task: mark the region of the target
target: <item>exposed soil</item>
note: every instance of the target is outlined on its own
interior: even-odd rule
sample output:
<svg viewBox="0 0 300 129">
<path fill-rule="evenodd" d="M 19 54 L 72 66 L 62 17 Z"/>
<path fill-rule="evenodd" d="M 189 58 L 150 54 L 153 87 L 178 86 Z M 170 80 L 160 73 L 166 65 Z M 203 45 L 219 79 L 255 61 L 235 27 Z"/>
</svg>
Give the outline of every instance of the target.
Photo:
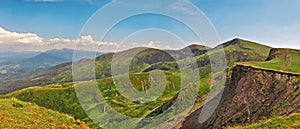
<svg viewBox="0 0 300 129">
<path fill-rule="evenodd" d="M 292 113 L 300 112 L 300 84 L 299 75 L 278 72 L 265 70 L 243 66 L 237 66 L 233 69 L 233 73 L 231 79 L 227 83 L 225 88 L 223 94 L 221 101 L 219 105 L 211 117 L 205 122 L 201 125 L 198 121 L 199 114 L 201 113 L 202 107 L 195 111 L 190 114 L 182 123 L 181 128 L 187 129 L 208 128 L 223 128 L 229 126 L 244 125 L 256 122 L 277 116 L 286 116 Z"/>
</svg>

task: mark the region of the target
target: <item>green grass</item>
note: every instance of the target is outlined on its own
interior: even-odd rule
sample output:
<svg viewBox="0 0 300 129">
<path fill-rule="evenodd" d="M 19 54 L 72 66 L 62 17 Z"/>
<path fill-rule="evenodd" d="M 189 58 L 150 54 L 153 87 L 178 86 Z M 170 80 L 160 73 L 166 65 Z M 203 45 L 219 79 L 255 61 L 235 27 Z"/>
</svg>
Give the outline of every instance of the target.
<svg viewBox="0 0 300 129">
<path fill-rule="evenodd" d="M 166 87 L 162 93 L 158 98 L 152 98 L 151 102 L 137 104 L 121 95 L 116 88 L 115 84 L 111 78 L 101 79 L 97 80 L 99 90 L 100 90 L 102 95 L 105 102 L 95 104 L 93 101 L 98 99 L 101 100 L 97 93 L 92 92 L 82 95 L 82 101 L 89 102 L 85 105 L 81 105 L 87 108 L 89 113 L 95 114 L 98 119 L 103 119 L 104 121 L 102 126 L 104 126 L 108 119 L 105 118 L 114 118 L 114 116 L 110 114 L 103 114 L 110 111 L 106 107 L 112 107 L 116 111 L 124 115 L 131 117 L 138 118 L 142 118 L 146 117 L 159 115 L 171 106 L 179 91 L 181 83 L 181 74 L 175 71 L 171 72 L 166 70 L 165 73 L 167 79 L 166 83 Z M 92 128 L 97 128 L 98 126 L 86 115 L 79 102 L 75 92 L 73 83 L 62 83 L 60 84 L 54 84 L 50 85 L 33 87 L 13 92 L 9 94 L 2 96 L 2 98 L 9 98 L 14 97 L 19 99 L 23 101 L 35 103 L 40 106 L 57 111 L 63 113 L 72 115 L 74 118 L 79 119 L 83 121 Z M 151 88 L 149 77 L 149 73 L 138 73 L 134 74 L 130 74 L 130 78 L 134 88 L 139 91 L 146 92 L 148 88 Z M 209 69 L 205 68 L 199 71 L 207 73 L 207 76 L 201 76 L 199 90 L 198 94 L 198 98 L 201 98 L 207 94 L 209 90 L 210 86 L 210 80 Z M 91 86 L 91 82 L 80 82 L 82 90 L 86 90 Z M 103 109 L 102 114 L 99 114 L 99 109 Z M 143 102 L 143 100 L 139 98 L 135 99 Z M 151 122 L 151 126 L 155 126 L 155 124 Z"/>
<path fill-rule="evenodd" d="M 270 56 L 272 59 L 268 61 L 260 62 L 240 62 L 235 64 L 237 65 L 252 66 L 252 67 L 265 69 L 282 72 L 291 73 L 300 74 L 300 57 L 299 59 L 300 54 L 300 50 L 288 49 L 274 49 Z"/>
<path fill-rule="evenodd" d="M 104 127 L 108 125 L 110 119 L 119 119 L 119 117 L 109 112 L 116 111 L 123 115 L 127 116 L 131 118 L 138 118 L 142 119 L 149 116 L 155 116 L 160 114 L 171 106 L 170 103 L 175 99 L 179 89 L 180 89 L 180 74 L 172 72 L 166 72 L 167 81 L 166 83 L 166 87 L 162 94 L 158 98 L 151 100 L 151 102 L 137 104 L 121 95 L 116 88 L 115 84 L 111 78 L 109 78 L 98 80 L 99 89 L 103 97 L 106 101 L 105 103 L 101 103 L 94 105 L 90 98 L 93 98 L 98 95 L 94 93 L 89 93 L 90 96 L 82 95 L 83 99 L 87 104 L 82 106 L 90 108 L 89 112 L 93 112 L 92 114 L 102 121 L 100 127 Z M 142 85 L 151 87 L 150 83 L 148 79 L 149 77 L 149 73 L 141 73 L 139 74 L 130 74 L 130 78 L 134 88 L 139 91 L 146 92 L 145 87 L 143 90 Z M 118 125 L 114 125 L 116 128 L 134 128 L 136 124 L 132 124 L 132 127 L 127 127 L 129 126 L 123 127 L 125 125 L 120 123 L 137 123 L 140 121 L 133 121 L 128 119 L 122 119 Z M 82 86 L 82 90 L 86 90 L 89 82 L 85 82 Z M 99 111 L 92 108 L 93 107 L 97 107 L 104 110 L 101 110 L 100 116 L 96 116 Z M 134 98 L 137 100 L 144 101 L 139 98 Z M 111 107 L 111 109 L 106 107 Z"/>
<path fill-rule="evenodd" d="M 170 73 L 166 73 L 168 78 L 166 88 L 160 97 L 156 99 L 154 97 L 152 101 L 152 102 L 141 104 L 135 104 L 131 101 L 122 96 L 117 90 L 116 87 L 111 78 L 103 79 L 98 81 L 99 88 L 102 93 L 103 96 L 111 106 L 115 108 L 115 110 L 119 112 L 128 116 L 135 117 L 140 117 L 144 115 L 146 111 L 152 110 L 162 104 L 172 99 L 177 93 L 180 87 L 180 76 L 177 74 Z M 142 85 L 146 85 L 144 86 L 150 85 L 150 83 L 148 79 L 150 74 L 146 73 L 142 73 L 144 74 L 132 74 L 130 75 L 131 81 L 132 84 L 135 89 L 146 92 L 147 91 L 143 90 Z M 136 100 L 144 101 L 142 99 L 136 98 Z"/>
<path fill-rule="evenodd" d="M 239 41 L 237 42 L 239 43 L 228 45 L 230 46 L 224 46 L 223 49 L 225 52 L 228 51 L 253 51 L 257 53 L 258 54 L 260 54 L 257 56 L 264 56 L 266 57 L 268 55 L 271 48 L 271 47 L 264 45 L 249 41 L 241 39 L 234 39 Z M 213 49 L 212 48 L 212 53 L 219 52 L 223 50 L 218 47 L 217 47 Z M 255 56 L 254 54 L 253 56 Z"/>
<path fill-rule="evenodd" d="M 290 127 L 292 129 L 298 129 L 300 126 L 300 114 L 298 113 L 294 114 L 293 114 L 287 117 L 280 117 L 274 118 L 264 121 L 263 121 L 253 124 L 245 126 L 230 127 L 227 129 L 286 129 Z"/>
<path fill-rule="evenodd" d="M 51 85 L 38 87 L 34 87 L 28 88 L 14 92 L 11 93 L 1 97 L 4 98 L 16 98 L 22 101 L 34 103 L 42 107 L 43 107 L 57 111 L 61 113 L 69 114 L 75 118 L 75 119 L 79 119 L 83 121 L 88 125 L 91 127 L 97 127 L 87 116 L 82 108 L 79 103 L 71 83 L 65 83 L 63 84 Z"/>
<path fill-rule="evenodd" d="M 23 102 L 13 98 L 9 99 L 0 99 L 0 128 L 11 128 L 15 129 L 34 128 L 46 129 L 51 128 L 69 129 L 72 128 L 80 129 L 89 128 L 84 123 L 71 117 L 67 115 L 44 108 L 40 107 L 35 104 Z"/>
<path fill-rule="evenodd" d="M 259 44 L 254 42 L 241 39 L 239 40 L 242 42 L 241 47 L 244 48 L 258 51 L 265 55 L 266 56 L 268 55 L 271 48 L 271 47 L 265 45 Z"/>
<path fill-rule="evenodd" d="M 153 111 L 157 109 L 158 110 L 165 108 L 164 104 L 169 103 L 173 100 L 177 93 L 180 88 L 181 80 L 181 74 L 176 72 L 166 72 L 167 81 L 166 83 L 166 87 L 161 96 L 155 99 L 154 97 L 151 102 L 145 103 L 137 104 L 132 101 L 127 99 L 118 92 L 112 79 L 113 78 L 107 78 L 98 80 L 98 86 L 106 102 L 97 104 L 91 103 L 83 106 L 87 107 L 88 112 L 98 112 L 99 108 L 103 109 L 108 106 L 112 107 L 116 111 L 127 116 L 138 118 L 142 118 L 146 116 Z M 10 98 L 14 97 L 22 101 L 31 102 L 43 107 L 57 111 L 63 113 L 72 115 L 74 118 L 79 119 L 83 121 L 92 128 L 97 128 L 97 125 L 91 121 L 91 119 L 87 116 L 79 103 L 78 99 L 74 90 L 73 83 L 64 83 L 60 84 L 35 87 L 27 88 L 22 90 L 16 91 L 6 95 L 2 96 L 2 98 Z M 140 73 L 138 74 L 130 74 L 131 81 L 135 89 L 145 92 L 146 89 L 151 87 L 149 80 L 149 73 Z M 92 101 L 90 100 L 100 99 L 97 94 L 92 93 L 84 95 L 83 101 Z M 105 120 L 113 116 L 102 115 L 100 114 L 97 118 Z M 83 90 L 89 88 L 89 82 L 83 82 Z M 142 87 L 144 84 L 144 90 Z M 140 98 L 135 98 L 138 100 Z"/>
</svg>

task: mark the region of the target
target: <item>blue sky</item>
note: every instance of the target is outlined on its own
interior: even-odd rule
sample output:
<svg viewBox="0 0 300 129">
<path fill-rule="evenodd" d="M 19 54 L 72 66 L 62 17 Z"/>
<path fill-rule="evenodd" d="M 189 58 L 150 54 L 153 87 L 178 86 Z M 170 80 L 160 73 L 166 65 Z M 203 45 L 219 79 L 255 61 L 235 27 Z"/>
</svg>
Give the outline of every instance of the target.
<svg viewBox="0 0 300 129">
<path fill-rule="evenodd" d="M 300 48 L 299 42 L 300 40 L 300 1 L 296 0 L 282 1 L 284 0 L 229 0 L 225 1 L 215 0 L 189 0 L 205 13 L 215 27 L 222 41 L 226 41 L 236 37 L 257 41 L 275 47 Z M 76 39 L 86 21 L 100 8 L 109 3 L 109 0 L 0 0 L 0 25 L 7 33 L 11 32 L 15 32 L 19 34 L 25 34 L 30 33 L 42 38 L 42 42 L 54 39 L 64 39 L 61 41 Z M 119 24 L 111 31 L 105 41 L 111 44 L 118 43 L 131 33 L 140 29 L 153 28 L 158 28 L 171 31 L 185 38 L 186 42 L 198 42 L 187 29 L 180 24 L 167 18 L 153 15 L 144 15 L 135 17 L 135 19 L 129 19 Z M 150 41 L 157 42 L 165 42 L 169 47 L 173 46 L 171 38 L 163 38 L 163 37 L 151 39 L 152 37 L 145 34 L 139 34 L 139 38 L 134 38 L 137 40 L 132 42 L 142 42 L 146 43 Z M 8 49 L 17 50 L 12 48 L 10 44 L 0 50 Z M 111 12 L 111 18 L 118 13 L 118 10 Z M 183 0 L 174 0 L 174 4 L 177 1 Z M 41 50 L 47 49 L 41 47 Z M 23 49 L 18 47 L 18 50 Z M 60 47 L 64 47 L 62 44 Z"/>
</svg>

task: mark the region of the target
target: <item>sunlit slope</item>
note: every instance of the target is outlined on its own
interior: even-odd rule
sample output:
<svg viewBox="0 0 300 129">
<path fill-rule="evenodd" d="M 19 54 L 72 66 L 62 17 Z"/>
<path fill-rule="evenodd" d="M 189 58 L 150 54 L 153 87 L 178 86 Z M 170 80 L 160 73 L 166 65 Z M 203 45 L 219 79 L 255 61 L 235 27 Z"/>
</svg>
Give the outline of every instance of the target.
<svg viewBox="0 0 300 129">
<path fill-rule="evenodd" d="M 196 60 L 199 68 L 206 67 L 210 67 L 210 58 L 221 57 L 217 55 L 225 55 L 226 64 L 227 66 L 225 67 L 230 67 L 233 63 L 238 62 L 259 61 L 264 61 L 268 56 L 271 47 L 267 46 L 257 43 L 237 38 L 217 46 L 215 48 L 209 49 L 206 53 L 196 56 L 195 57 Z M 160 62 L 153 64 L 149 67 L 144 70 L 145 71 L 150 71 L 155 69 L 168 70 L 178 70 L 179 68 L 176 62 L 172 61 L 170 62 Z"/>
<path fill-rule="evenodd" d="M 196 56 L 195 55 L 195 59 L 199 68 L 200 84 L 198 96 L 198 101 L 202 101 L 206 94 L 209 92 L 211 84 L 211 77 L 218 77 L 217 73 L 211 73 L 211 63 L 212 63 L 210 58 L 219 57 L 223 57 L 219 55 L 224 55 L 226 58 L 226 62 L 225 67 L 230 67 L 236 62 L 242 62 L 255 61 L 260 62 L 265 60 L 268 56 L 269 52 L 271 49 L 271 47 L 267 46 L 257 43 L 249 41 L 236 38 L 232 40 L 215 47 L 216 48 L 209 49 L 206 53 Z M 146 72 L 159 69 L 159 70 L 172 71 L 177 71 L 181 70 L 177 63 L 178 62 L 184 63 L 187 59 L 183 59 L 176 62 L 172 61 L 168 62 L 162 62 L 156 63 L 145 69 L 143 70 Z M 229 68 L 227 72 L 231 72 Z M 216 60 L 220 60 L 218 59 L 213 59 Z"/>
<path fill-rule="evenodd" d="M 2 98 L 16 98 L 22 101 L 34 103 L 42 107 L 46 108 L 51 109 L 58 112 L 68 114 L 72 116 L 76 119 L 80 119 L 86 123 L 91 127 L 95 126 L 93 122 L 87 117 L 79 103 L 77 98 L 73 86 L 72 88 L 72 83 L 65 83 L 67 84 L 57 85 L 56 84 L 38 87 L 33 87 L 20 90 L 11 93 L 6 95 L 2 96 Z"/>
<path fill-rule="evenodd" d="M 151 102 L 142 104 L 143 100 L 136 97 L 136 101 L 140 101 L 141 103 L 134 102 L 121 95 L 116 89 L 115 85 L 112 78 L 101 79 L 97 81 L 101 93 L 106 101 L 103 101 L 96 104 L 84 105 L 89 108 L 88 112 L 94 112 L 99 113 L 99 109 L 104 109 L 101 111 L 105 112 L 106 107 L 110 106 L 115 110 L 125 115 L 138 118 L 143 118 L 152 112 L 152 115 L 157 115 L 170 106 L 173 100 L 178 93 L 180 86 L 180 73 L 166 72 L 167 80 L 167 84 L 165 90 L 163 90 L 162 95 L 157 98 L 153 97 Z M 44 107 L 63 113 L 69 114 L 85 122 L 92 128 L 97 128 L 97 125 L 91 121 L 85 113 L 78 101 L 78 99 L 75 92 L 73 83 L 62 83 L 64 84 L 50 85 L 38 87 L 33 87 L 13 92 L 2 97 L 9 98 L 14 97 L 19 99 L 23 101 L 35 103 L 40 106 Z M 131 74 L 130 77 L 134 88 L 142 92 L 147 92 L 147 89 L 151 87 L 149 80 L 149 73 L 144 73 L 140 74 Z M 102 99 L 96 94 L 92 94 L 84 95 L 83 99 L 87 101 Z M 88 81 L 86 82 L 81 82 L 83 89 L 88 89 L 92 84 Z M 107 118 L 114 116 L 100 115 L 96 117 L 100 119 L 107 120 Z"/>
<path fill-rule="evenodd" d="M 89 127 L 84 124 L 84 123 L 71 117 L 51 110 L 44 108 L 40 107 L 35 104 L 23 102 L 16 99 L 0 99 L 0 128 L 22 129 L 25 128 L 37 128 L 37 127 L 41 129 L 53 128 L 70 129 L 68 128 L 85 129 Z"/>
<path fill-rule="evenodd" d="M 258 123 L 245 126 L 231 127 L 228 129 L 299 129 L 300 127 L 300 115 L 298 112 L 287 117 L 280 117 L 274 118 L 264 121 L 258 122 Z"/>
<path fill-rule="evenodd" d="M 275 48 L 271 50 L 267 59 L 265 60 L 267 61 L 257 62 L 245 62 L 235 63 L 238 65 L 252 66 L 253 67 L 276 71 L 283 72 L 291 73 L 300 74 L 300 54 L 300 50 L 289 49 L 281 48 Z"/>
</svg>

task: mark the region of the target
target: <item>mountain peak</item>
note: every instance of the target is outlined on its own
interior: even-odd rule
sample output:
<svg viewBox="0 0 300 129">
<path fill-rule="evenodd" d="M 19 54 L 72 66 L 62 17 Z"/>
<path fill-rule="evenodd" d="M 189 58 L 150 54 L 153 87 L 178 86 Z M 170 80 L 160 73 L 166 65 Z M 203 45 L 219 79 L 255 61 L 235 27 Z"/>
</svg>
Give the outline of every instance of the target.
<svg viewBox="0 0 300 129">
<path fill-rule="evenodd" d="M 234 39 L 226 42 L 220 45 L 223 45 L 223 47 L 227 47 L 232 45 L 241 44 L 243 40 L 242 40 L 238 38 L 234 38 Z"/>
<path fill-rule="evenodd" d="M 235 37 L 237 38 L 233 38 L 232 40 L 244 40 L 240 38 Z"/>
<path fill-rule="evenodd" d="M 184 48 L 188 48 L 194 50 L 192 49 L 205 50 L 209 49 L 209 47 L 203 45 L 197 44 L 192 44 Z"/>
<path fill-rule="evenodd" d="M 64 52 L 68 51 L 69 52 L 73 52 L 74 50 L 73 49 L 63 48 L 61 49 L 54 49 L 46 51 L 47 52 L 59 52 L 66 51 Z"/>
</svg>

